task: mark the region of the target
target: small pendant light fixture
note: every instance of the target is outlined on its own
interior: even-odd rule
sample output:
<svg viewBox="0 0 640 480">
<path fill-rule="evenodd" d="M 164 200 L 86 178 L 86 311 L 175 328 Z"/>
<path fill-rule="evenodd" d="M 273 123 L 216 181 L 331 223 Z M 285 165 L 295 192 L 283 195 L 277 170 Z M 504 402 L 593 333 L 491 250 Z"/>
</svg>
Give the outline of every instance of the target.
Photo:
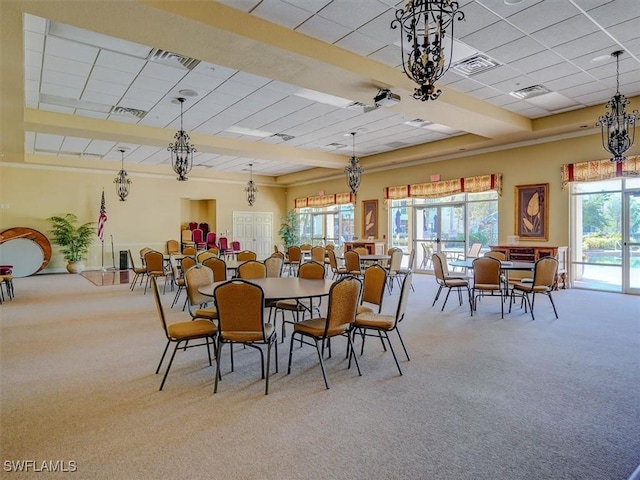
<svg viewBox="0 0 640 480">
<path fill-rule="evenodd" d="M 635 123 L 638 118 L 638 111 L 634 110 L 629 115 L 625 111 L 625 107 L 630 103 L 628 99 L 619 92 L 619 57 L 624 53 L 623 49 L 618 51 L 615 51 L 610 55 L 616 58 L 616 94 L 606 103 L 606 108 L 610 108 L 612 112 L 607 112 L 598 118 L 596 125 L 601 127 L 602 131 L 602 144 L 604 149 L 612 155 L 611 162 L 624 162 L 627 158 L 623 155 L 633 146 L 635 138 Z"/>
<path fill-rule="evenodd" d="M 172 169 L 178 174 L 177 181 L 185 181 L 189 179 L 185 176 L 191 171 L 193 164 L 193 154 L 197 151 L 195 147 L 189 143 L 189 135 L 183 130 L 183 104 L 186 99 L 181 97 L 175 99 L 180 103 L 180 130 L 174 135 L 175 143 L 171 143 L 167 149 L 171 152 Z"/>
<path fill-rule="evenodd" d="M 352 194 L 356 195 L 360 184 L 363 171 L 355 152 L 355 140 L 356 132 L 351 132 L 353 140 L 353 154 L 350 159 L 349 163 L 345 168 L 344 172 L 345 172 L 348 185 Z"/>
<path fill-rule="evenodd" d="M 253 164 L 249 164 L 250 170 L 250 179 L 246 186 L 244 190 L 246 193 L 248 205 L 252 207 L 256 200 L 256 194 L 258 191 L 257 187 L 256 187 L 252 177 L 252 168 Z"/>
<path fill-rule="evenodd" d="M 121 153 L 121 169 L 118 173 L 113 182 L 116 186 L 116 191 L 120 201 L 125 201 L 129 193 L 131 181 L 127 173 L 124 169 L 124 155 L 125 149 L 121 148 L 117 150 Z"/>
</svg>

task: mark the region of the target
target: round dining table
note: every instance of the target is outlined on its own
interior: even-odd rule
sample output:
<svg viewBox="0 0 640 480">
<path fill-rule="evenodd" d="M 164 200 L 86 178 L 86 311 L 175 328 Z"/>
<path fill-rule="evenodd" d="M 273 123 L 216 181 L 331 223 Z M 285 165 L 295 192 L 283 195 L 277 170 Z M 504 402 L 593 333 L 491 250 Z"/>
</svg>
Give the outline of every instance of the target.
<svg viewBox="0 0 640 480">
<path fill-rule="evenodd" d="M 259 286 L 263 289 L 265 300 L 301 299 L 308 298 L 317 298 L 329 295 L 330 288 L 334 281 L 330 279 L 301 279 L 297 277 L 270 277 L 265 278 L 246 280 Z M 220 281 L 197 289 L 201 294 L 213 297 L 215 288 L 226 281 Z"/>
</svg>

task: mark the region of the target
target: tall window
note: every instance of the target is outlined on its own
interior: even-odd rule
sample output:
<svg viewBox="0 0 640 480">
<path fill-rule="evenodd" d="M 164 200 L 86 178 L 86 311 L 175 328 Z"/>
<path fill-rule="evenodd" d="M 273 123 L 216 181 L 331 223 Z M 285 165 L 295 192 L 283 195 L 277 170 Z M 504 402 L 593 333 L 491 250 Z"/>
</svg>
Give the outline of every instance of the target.
<svg viewBox="0 0 640 480">
<path fill-rule="evenodd" d="M 300 233 L 300 242 L 315 245 L 325 245 L 328 243 L 332 243 L 337 246 L 341 246 L 343 242 L 351 240 L 354 234 L 354 208 L 352 203 L 319 208 L 304 208 L 298 209 Z"/>
<path fill-rule="evenodd" d="M 390 201 L 389 218 L 390 230 L 389 234 L 390 246 L 401 247 L 407 254 L 411 249 L 416 248 L 416 261 L 414 268 L 418 270 L 432 270 L 431 254 L 441 251 L 453 259 L 464 255 L 471 243 L 481 243 L 486 251 L 493 244 L 497 244 L 498 238 L 497 224 L 498 218 L 498 194 L 495 190 L 479 193 L 464 193 L 438 198 L 413 198 Z"/>
<path fill-rule="evenodd" d="M 571 238 L 571 276 L 574 287 L 618 292 L 639 293 L 640 287 L 640 178 L 617 178 L 609 180 L 589 182 L 575 182 L 571 184 L 572 227 Z"/>
</svg>

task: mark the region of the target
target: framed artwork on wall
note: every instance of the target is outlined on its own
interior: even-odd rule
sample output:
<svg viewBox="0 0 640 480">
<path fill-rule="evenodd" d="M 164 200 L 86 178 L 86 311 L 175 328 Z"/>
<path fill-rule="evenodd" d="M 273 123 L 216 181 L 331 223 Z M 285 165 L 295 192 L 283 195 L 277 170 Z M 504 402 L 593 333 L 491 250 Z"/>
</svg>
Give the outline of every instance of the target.
<svg viewBox="0 0 640 480">
<path fill-rule="evenodd" d="M 548 213 L 549 205 L 548 190 L 549 184 L 541 184 L 519 185 L 515 186 L 515 233 L 521 240 L 548 241 Z"/>
<path fill-rule="evenodd" d="M 376 239 L 378 236 L 378 199 L 374 200 L 363 200 L 363 239 L 371 238 Z"/>
</svg>

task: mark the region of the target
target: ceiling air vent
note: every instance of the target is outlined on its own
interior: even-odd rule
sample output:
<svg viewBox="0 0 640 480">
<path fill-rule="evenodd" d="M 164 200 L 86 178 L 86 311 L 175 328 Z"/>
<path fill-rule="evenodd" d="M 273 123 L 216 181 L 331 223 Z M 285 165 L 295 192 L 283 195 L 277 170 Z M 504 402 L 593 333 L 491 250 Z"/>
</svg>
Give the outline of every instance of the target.
<svg viewBox="0 0 640 480">
<path fill-rule="evenodd" d="M 109 114 L 127 115 L 135 117 L 139 119 L 144 118 L 147 113 L 146 111 L 126 107 L 114 106 Z"/>
<path fill-rule="evenodd" d="M 188 70 L 193 70 L 200 62 L 200 60 L 188 57 L 175 53 L 156 48 L 152 50 L 147 58 L 150 61 L 172 66 L 184 68 Z"/>
<path fill-rule="evenodd" d="M 404 124 L 415 127 L 420 128 L 422 128 L 430 124 L 430 122 L 424 120 L 419 118 L 404 122 Z"/>
<path fill-rule="evenodd" d="M 287 141 L 291 140 L 295 138 L 294 136 L 282 133 L 277 133 L 271 136 L 274 137 L 278 137 L 282 139 L 283 141 Z"/>
<path fill-rule="evenodd" d="M 347 146 L 346 144 L 336 143 L 335 142 L 327 145 L 323 148 L 335 149 L 339 149 L 346 148 Z"/>
<path fill-rule="evenodd" d="M 522 100 L 524 100 L 545 94 L 550 93 L 550 90 L 545 87 L 541 85 L 536 85 L 528 87 L 511 92 L 510 91 L 510 95 Z"/>
<path fill-rule="evenodd" d="M 472 76 L 492 69 L 500 66 L 500 63 L 484 54 L 478 54 L 462 60 L 452 65 L 452 69 L 457 73 L 467 76 Z"/>
</svg>

